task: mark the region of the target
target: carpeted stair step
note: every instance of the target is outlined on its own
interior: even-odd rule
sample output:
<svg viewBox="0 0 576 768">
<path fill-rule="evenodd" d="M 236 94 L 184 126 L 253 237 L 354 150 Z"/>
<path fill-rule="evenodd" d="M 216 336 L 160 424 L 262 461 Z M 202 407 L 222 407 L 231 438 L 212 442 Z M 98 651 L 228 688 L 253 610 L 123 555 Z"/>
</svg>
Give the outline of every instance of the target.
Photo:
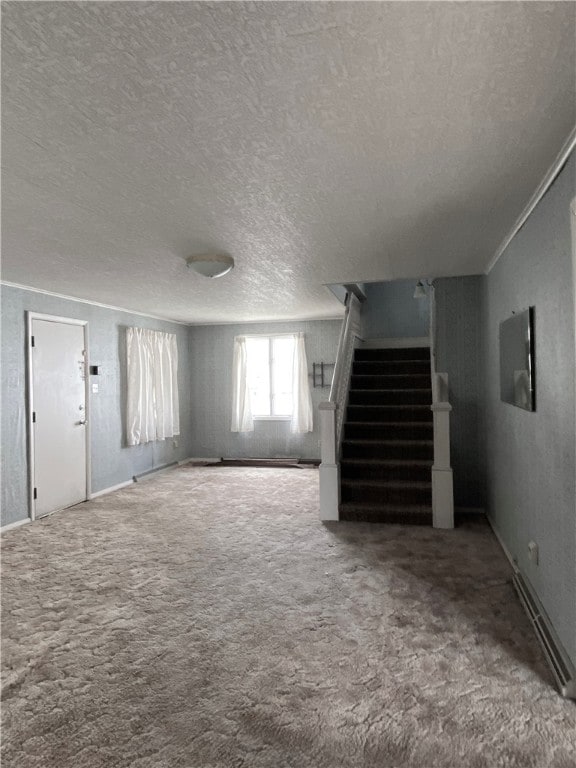
<svg viewBox="0 0 576 768">
<path fill-rule="evenodd" d="M 433 424 L 429 422 L 389 422 L 385 423 L 375 422 L 347 422 L 345 425 L 345 439 L 358 440 L 366 439 L 389 440 L 433 440 Z"/>
<path fill-rule="evenodd" d="M 341 459 L 340 467 L 342 479 L 375 480 L 390 480 L 403 481 L 407 480 L 418 481 L 431 481 L 432 460 L 418 460 L 410 459 L 398 460 L 390 459 L 386 460 L 359 458 Z"/>
<path fill-rule="evenodd" d="M 377 505 L 366 503 L 347 502 L 340 505 L 339 520 L 378 523 L 421 525 L 432 525 L 432 508 L 424 505 Z"/>
<path fill-rule="evenodd" d="M 379 504 L 410 505 L 414 504 L 421 505 L 430 505 L 432 500 L 431 495 L 431 481 L 391 481 L 371 480 L 343 479 L 341 483 L 341 497 L 342 503 L 351 502 L 361 502 Z"/>
<path fill-rule="evenodd" d="M 433 414 L 429 404 L 413 404 L 409 405 L 349 405 L 347 410 L 346 423 L 357 422 L 373 421 L 380 422 L 432 422 L 433 418 Z"/>
<path fill-rule="evenodd" d="M 342 458 L 390 459 L 404 459 L 427 460 L 433 459 L 433 440 L 350 440 L 346 439 L 342 443 Z"/>
<path fill-rule="evenodd" d="M 355 350 L 355 360 L 430 360 L 430 347 L 406 348 L 364 348 L 360 347 Z"/>
<path fill-rule="evenodd" d="M 378 389 L 376 390 L 421 389 L 431 389 L 431 377 L 429 372 L 425 374 L 399 375 L 352 375 L 350 389 L 355 390 Z"/>
<path fill-rule="evenodd" d="M 342 446 L 340 484 L 341 497 L 340 518 L 346 520 L 363 520 L 371 522 L 417 524 L 432 524 L 431 506 L 432 498 L 431 470 L 433 457 L 433 415 L 430 407 L 432 400 L 429 348 L 381 349 L 356 349 L 354 359 Z"/>
<path fill-rule="evenodd" d="M 402 374 L 406 375 L 417 374 L 426 374 L 430 375 L 430 361 L 408 360 L 406 361 L 354 361 L 352 371 L 353 375 L 397 375 Z"/>
<path fill-rule="evenodd" d="M 408 389 L 399 389 L 395 390 L 391 389 L 351 389 L 349 392 L 349 405 L 408 405 L 417 404 L 430 406 L 432 402 L 432 393 L 431 388 L 425 389 L 418 389 L 410 388 Z"/>
</svg>

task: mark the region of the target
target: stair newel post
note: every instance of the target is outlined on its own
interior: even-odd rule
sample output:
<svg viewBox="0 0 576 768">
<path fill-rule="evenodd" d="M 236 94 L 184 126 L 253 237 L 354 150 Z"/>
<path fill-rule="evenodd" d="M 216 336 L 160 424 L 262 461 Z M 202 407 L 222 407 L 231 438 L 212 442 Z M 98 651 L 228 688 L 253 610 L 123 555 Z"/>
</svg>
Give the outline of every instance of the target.
<svg viewBox="0 0 576 768">
<path fill-rule="evenodd" d="M 320 494 L 320 520 L 339 520 L 340 489 L 339 466 L 337 459 L 336 430 L 336 421 L 337 405 L 333 402 L 324 402 L 319 405 L 320 421 L 321 463 L 319 468 Z"/>
<path fill-rule="evenodd" d="M 433 412 L 434 438 L 434 463 L 432 469 L 432 492 L 433 526 L 439 528 L 454 528 L 453 474 L 450 462 L 450 414 L 452 407 L 448 401 L 447 394 L 448 385 L 447 374 L 435 374 L 433 381 L 434 401 L 431 407 Z"/>
</svg>

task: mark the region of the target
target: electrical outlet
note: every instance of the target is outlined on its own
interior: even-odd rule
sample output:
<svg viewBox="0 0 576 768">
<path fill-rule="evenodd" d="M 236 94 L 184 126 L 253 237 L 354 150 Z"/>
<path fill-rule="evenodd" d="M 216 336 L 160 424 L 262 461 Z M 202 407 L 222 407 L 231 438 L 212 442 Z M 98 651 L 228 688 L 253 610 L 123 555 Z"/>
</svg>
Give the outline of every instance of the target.
<svg viewBox="0 0 576 768">
<path fill-rule="evenodd" d="M 177 440 L 173 440 L 173 447 L 174 449 L 178 448 L 179 444 L 179 441 Z"/>
<path fill-rule="evenodd" d="M 531 540 L 528 544 L 528 552 L 529 560 L 538 566 L 539 560 L 539 549 L 537 543 Z"/>
</svg>

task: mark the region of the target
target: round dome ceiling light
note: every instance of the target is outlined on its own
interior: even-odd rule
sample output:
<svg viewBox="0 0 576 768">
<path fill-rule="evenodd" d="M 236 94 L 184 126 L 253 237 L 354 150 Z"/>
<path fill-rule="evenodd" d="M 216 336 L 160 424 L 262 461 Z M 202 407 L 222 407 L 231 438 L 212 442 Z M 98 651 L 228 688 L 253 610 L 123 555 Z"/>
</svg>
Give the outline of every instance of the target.
<svg viewBox="0 0 576 768">
<path fill-rule="evenodd" d="M 215 278 L 223 276 L 232 270 L 234 266 L 234 260 L 231 256 L 223 254 L 204 254 L 189 257 L 186 261 L 188 267 L 192 269 L 199 274 L 209 278 Z"/>
</svg>

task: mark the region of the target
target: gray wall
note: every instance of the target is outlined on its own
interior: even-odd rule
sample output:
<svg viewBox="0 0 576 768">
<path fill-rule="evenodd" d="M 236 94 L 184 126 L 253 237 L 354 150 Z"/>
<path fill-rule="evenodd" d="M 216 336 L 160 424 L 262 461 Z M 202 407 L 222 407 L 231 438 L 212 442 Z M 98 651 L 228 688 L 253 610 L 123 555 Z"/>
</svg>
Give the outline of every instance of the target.
<svg viewBox="0 0 576 768">
<path fill-rule="evenodd" d="M 98 491 L 130 479 L 134 475 L 190 455 L 190 370 L 188 338 L 189 328 L 180 325 L 6 286 L 1 287 L 2 306 L 2 406 L 1 521 L 3 525 L 26 518 L 28 514 L 27 423 L 26 414 L 26 310 L 73 318 L 87 320 L 89 325 L 90 362 L 101 366 L 101 373 L 98 377 L 99 393 L 90 395 L 92 470 L 92 492 Z M 171 440 L 155 442 L 140 446 L 124 447 L 124 375 L 125 349 L 123 328 L 130 325 L 176 333 L 178 338 L 181 435 L 178 448 L 174 448 Z"/>
<path fill-rule="evenodd" d="M 304 332 L 308 365 L 311 375 L 313 362 L 335 362 L 341 324 L 341 320 L 231 325 L 197 326 L 190 328 L 190 358 L 193 362 L 192 389 L 192 457 L 261 457 L 294 456 L 310 459 L 320 459 L 318 404 L 329 397 L 329 389 L 312 388 L 314 411 L 314 432 L 302 435 L 291 435 L 289 423 L 280 421 L 256 421 L 253 433 L 231 433 L 230 428 L 231 418 L 233 341 L 235 335 L 295 332 Z"/>
<path fill-rule="evenodd" d="M 413 296 L 417 280 L 398 280 L 386 282 L 364 284 L 364 290 L 367 298 L 362 308 L 363 333 L 365 338 L 408 338 L 429 336 L 429 300 L 428 293 L 425 298 L 417 299 Z"/>
<path fill-rule="evenodd" d="M 450 421 L 451 441 L 451 459 L 454 475 L 454 498 L 456 507 L 485 508 L 484 470 L 485 450 L 480 428 L 481 422 L 482 394 L 484 383 L 481 371 L 481 306 L 483 275 L 469 277 L 443 278 L 435 280 L 436 308 L 436 364 L 438 372 L 447 372 L 449 376 L 450 401 L 453 408 Z"/>
<path fill-rule="evenodd" d="M 572 660 L 576 663 L 576 520 L 575 497 L 575 375 L 574 302 L 569 205 L 575 194 L 576 159 L 573 154 L 571 160 L 485 280 L 482 321 L 487 460 L 487 511 L 503 541 L 536 591 Z M 515 311 L 535 306 L 536 382 L 537 411 L 529 412 L 502 402 L 499 389 L 499 324 Z M 529 562 L 527 546 L 530 539 L 538 543 L 540 551 L 540 564 Z"/>
</svg>

